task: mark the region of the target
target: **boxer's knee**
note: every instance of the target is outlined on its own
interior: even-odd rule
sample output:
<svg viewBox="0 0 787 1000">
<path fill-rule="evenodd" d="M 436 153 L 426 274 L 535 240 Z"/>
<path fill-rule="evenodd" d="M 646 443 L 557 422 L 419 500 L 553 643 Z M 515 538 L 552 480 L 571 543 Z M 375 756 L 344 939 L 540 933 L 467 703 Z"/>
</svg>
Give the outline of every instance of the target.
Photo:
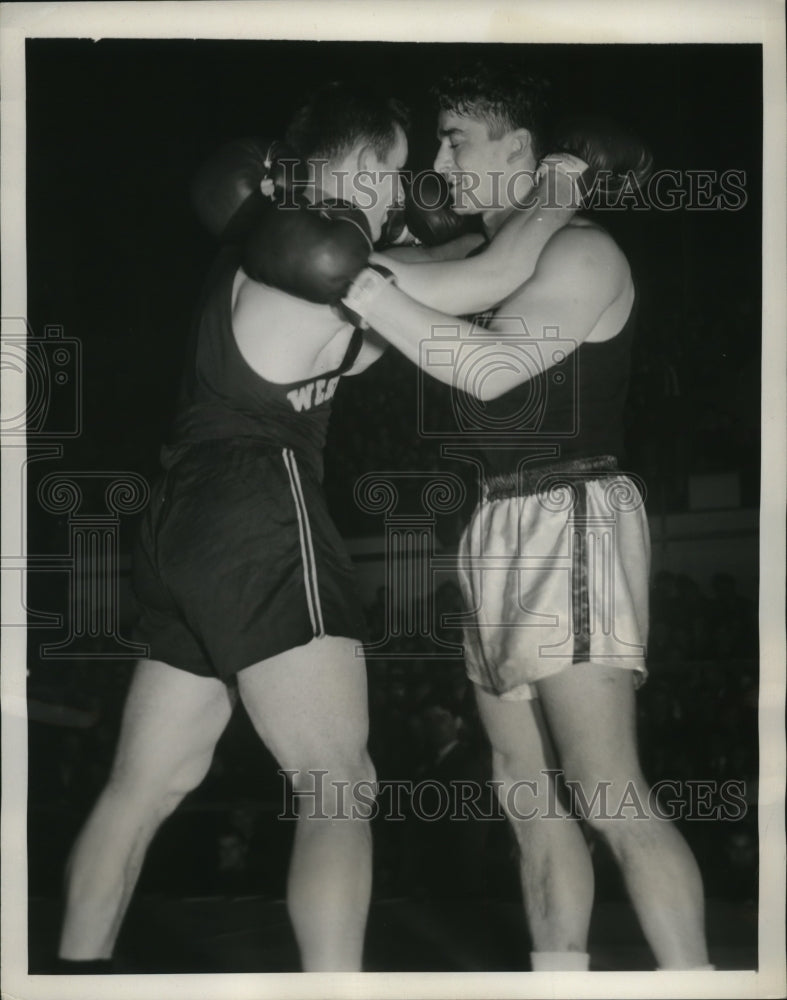
<svg viewBox="0 0 787 1000">
<path fill-rule="evenodd" d="M 200 745 L 174 765 L 159 761 L 127 759 L 115 766 L 105 789 L 104 799 L 120 803 L 122 809 L 130 815 L 144 814 L 152 819 L 160 820 L 168 816 L 187 795 L 198 787 L 207 775 L 211 766 L 214 748 L 212 744 L 209 748 Z"/>
<path fill-rule="evenodd" d="M 375 768 L 365 747 L 346 747 L 325 756 L 320 755 L 317 759 L 305 759 L 297 766 L 282 769 L 291 783 L 300 814 L 333 819 L 367 819 L 377 792 L 377 780 Z"/>
<path fill-rule="evenodd" d="M 184 798 L 198 787 L 209 773 L 213 757 L 213 746 L 208 750 L 202 749 L 194 754 L 188 759 L 174 772 L 166 783 L 165 791 L 166 803 L 174 808 Z"/>
<path fill-rule="evenodd" d="M 642 822 L 651 819 L 650 789 L 636 762 L 621 760 L 614 765 L 611 761 L 609 767 L 591 771 L 586 767 L 569 763 L 565 769 L 565 783 L 573 813 L 586 822 L 589 827 L 611 844 L 621 836 L 626 840 L 638 831 L 646 835 L 648 824 Z"/>
</svg>

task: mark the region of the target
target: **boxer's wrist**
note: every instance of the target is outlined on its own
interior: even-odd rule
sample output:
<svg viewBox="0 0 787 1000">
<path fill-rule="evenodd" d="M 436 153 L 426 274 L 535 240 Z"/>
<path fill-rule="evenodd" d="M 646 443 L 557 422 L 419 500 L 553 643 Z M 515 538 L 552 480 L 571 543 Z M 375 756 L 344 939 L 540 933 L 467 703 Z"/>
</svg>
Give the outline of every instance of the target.
<svg viewBox="0 0 787 1000">
<path fill-rule="evenodd" d="M 396 276 L 390 269 L 381 264 L 371 262 L 355 279 L 341 301 L 342 309 L 344 313 L 354 324 L 362 329 L 368 329 L 369 325 L 367 321 L 369 311 L 383 289 L 397 284 Z"/>
</svg>

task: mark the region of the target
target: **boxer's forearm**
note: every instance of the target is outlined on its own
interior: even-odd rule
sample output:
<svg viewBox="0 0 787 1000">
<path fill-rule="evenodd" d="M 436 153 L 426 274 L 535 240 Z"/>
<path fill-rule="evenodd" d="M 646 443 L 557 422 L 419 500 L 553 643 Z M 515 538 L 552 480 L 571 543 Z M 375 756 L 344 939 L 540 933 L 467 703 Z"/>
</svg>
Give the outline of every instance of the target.
<svg viewBox="0 0 787 1000">
<path fill-rule="evenodd" d="M 458 237 L 444 244 L 437 246 L 414 245 L 388 248 L 381 253 L 373 256 L 372 260 L 377 260 L 398 274 L 400 265 L 414 264 L 441 261 L 462 259 L 475 248 L 484 242 L 484 237 L 479 233 L 469 233 Z"/>
<path fill-rule="evenodd" d="M 449 385 L 457 385 L 458 365 L 447 363 L 449 352 L 455 360 L 463 348 L 464 342 L 474 328 L 469 322 L 430 308 L 414 300 L 391 284 L 379 290 L 369 302 L 364 304 L 363 317 L 369 325 L 410 360 L 435 378 Z M 439 331 L 439 339 L 434 339 L 434 331 Z"/>
<path fill-rule="evenodd" d="M 596 227 L 568 227 L 556 235 L 543 252 L 533 279 L 507 301 L 504 315 L 497 316 L 489 326 L 480 326 L 446 312 L 434 310 L 412 299 L 395 285 L 395 277 L 382 266 L 372 265 L 359 275 L 341 302 L 355 321 L 367 323 L 409 359 L 433 377 L 483 399 L 492 399 L 562 360 L 588 338 L 612 303 L 631 292 L 630 272 L 623 256 L 608 235 Z M 560 336 L 559 348 L 544 352 L 539 349 L 540 338 L 529 333 L 550 328 Z M 524 349 L 530 359 L 523 369 L 520 355 Z"/>
<path fill-rule="evenodd" d="M 494 307 L 527 281 L 532 276 L 539 256 L 549 239 L 573 217 L 575 209 L 568 207 L 545 207 L 539 199 L 533 206 L 513 213 L 484 250 L 475 256 L 459 260 L 406 264 L 396 261 L 389 265 L 396 275 L 399 287 L 414 299 L 436 310 L 455 315 L 467 315 Z"/>
</svg>

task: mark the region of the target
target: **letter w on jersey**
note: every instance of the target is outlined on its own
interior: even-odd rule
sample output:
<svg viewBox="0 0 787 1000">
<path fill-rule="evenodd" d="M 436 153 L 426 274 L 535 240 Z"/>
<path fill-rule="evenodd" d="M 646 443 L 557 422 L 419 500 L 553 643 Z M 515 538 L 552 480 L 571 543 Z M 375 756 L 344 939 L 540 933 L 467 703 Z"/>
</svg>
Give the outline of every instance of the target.
<svg viewBox="0 0 787 1000">
<path fill-rule="evenodd" d="M 301 412 L 328 401 L 334 396 L 340 378 L 336 376 L 330 379 L 316 379 L 288 392 L 287 397 L 296 411 Z"/>
</svg>

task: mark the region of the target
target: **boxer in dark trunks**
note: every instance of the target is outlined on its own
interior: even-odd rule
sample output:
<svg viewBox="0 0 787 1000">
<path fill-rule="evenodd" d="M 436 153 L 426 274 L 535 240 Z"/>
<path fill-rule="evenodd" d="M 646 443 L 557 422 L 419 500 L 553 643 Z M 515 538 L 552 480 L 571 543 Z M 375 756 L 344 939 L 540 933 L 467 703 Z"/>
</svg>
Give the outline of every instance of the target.
<svg viewBox="0 0 787 1000">
<path fill-rule="evenodd" d="M 148 845 L 159 824 L 204 777 L 237 695 L 281 768 L 295 773 L 294 790 L 312 790 L 310 770 L 324 771 L 324 816 L 338 815 L 330 793 L 336 781 L 373 786 L 374 771 L 367 752 L 366 664 L 357 651 L 363 639 L 363 618 L 350 561 L 327 512 L 322 487 L 322 453 L 333 396 L 341 378 L 364 370 L 381 352 L 333 311 L 249 280 L 234 249 L 221 253 L 201 302 L 173 433 L 162 453 L 164 472 L 154 487 L 135 555 L 134 581 L 141 607 L 139 638 L 149 644 L 150 655 L 136 666 L 111 777 L 78 839 L 68 867 L 67 904 L 59 955 L 79 971 L 78 962 L 109 959 Z M 298 822 L 288 884 L 288 904 L 305 970 L 359 970 L 371 877 L 370 831 L 366 817 L 316 818 L 303 809 Z M 323 160 L 320 197 L 336 197 L 336 186 L 363 172 L 378 196 L 363 214 L 373 240 L 398 192 L 392 181 L 407 160 L 406 117 L 397 103 L 338 86 L 301 111 L 294 125 L 312 146 L 302 153 Z"/>
</svg>

